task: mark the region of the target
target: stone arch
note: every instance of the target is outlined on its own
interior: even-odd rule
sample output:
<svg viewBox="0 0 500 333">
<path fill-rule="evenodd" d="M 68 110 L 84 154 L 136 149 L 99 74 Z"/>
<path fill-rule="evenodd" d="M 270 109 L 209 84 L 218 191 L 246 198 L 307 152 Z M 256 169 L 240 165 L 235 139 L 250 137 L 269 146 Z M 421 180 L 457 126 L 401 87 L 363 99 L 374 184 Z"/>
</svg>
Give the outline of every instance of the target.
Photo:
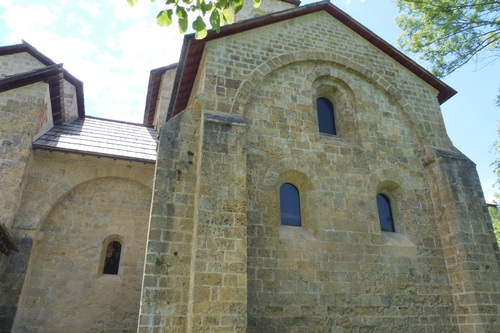
<svg viewBox="0 0 500 333">
<path fill-rule="evenodd" d="M 137 325 L 144 253 L 146 244 L 151 196 L 149 187 L 139 182 L 119 177 L 100 177 L 82 182 L 57 199 L 41 223 L 32 249 L 19 306 L 15 329 L 23 330 L 33 326 L 42 327 L 49 331 L 66 331 L 72 328 L 84 327 L 100 330 L 111 324 L 123 330 L 131 329 Z M 128 239 L 127 246 L 121 249 L 120 276 L 96 274 L 102 255 L 102 239 Z M 79 309 L 83 308 L 92 303 L 91 309 L 85 314 L 78 314 Z M 48 311 L 49 315 L 41 315 L 43 311 Z"/>
<path fill-rule="evenodd" d="M 363 78 L 368 82 L 372 83 L 387 94 L 401 109 L 403 114 L 412 127 L 420 145 L 423 146 L 423 135 L 417 126 L 419 122 L 416 116 L 410 110 L 412 109 L 411 105 L 396 87 L 372 70 L 348 58 L 341 55 L 318 51 L 312 52 L 301 51 L 299 52 L 280 55 L 270 59 L 258 66 L 253 71 L 239 87 L 235 95 L 231 109 L 233 113 L 243 115 L 252 93 L 258 86 L 261 81 L 274 71 L 282 67 L 296 63 L 305 62 L 322 62 L 331 64 L 335 67 L 345 69 Z"/>
<path fill-rule="evenodd" d="M 303 82 L 303 90 L 308 91 L 312 89 L 309 95 L 312 101 L 312 105 L 315 106 L 316 100 L 320 97 L 326 98 L 332 103 L 335 116 L 337 135 L 351 142 L 360 143 L 358 124 L 356 116 L 357 112 L 356 102 L 355 104 L 356 97 L 349 82 L 352 78 L 345 76 L 344 72 L 330 66 L 318 66 L 307 74 Z"/>
<path fill-rule="evenodd" d="M 123 235 L 115 234 L 111 234 L 104 239 L 102 243 L 101 253 L 100 260 L 97 273 L 97 276 L 101 276 L 103 274 L 106 258 L 108 245 L 112 242 L 119 242 L 121 247 L 121 252 L 123 252 L 125 247 L 128 245 L 125 243 L 125 239 Z M 120 253 L 120 260 L 122 259 Z"/>
<path fill-rule="evenodd" d="M 81 179 L 74 177 L 66 177 L 62 179 L 58 179 L 48 187 L 44 193 L 44 200 L 38 203 L 38 204 L 30 200 L 24 200 L 28 207 L 24 208 L 24 210 L 28 210 L 34 214 L 30 221 L 20 220 L 16 220 L 14 226 L 16 228 L 22 228 L 24 223 L 28 223 L 34 227 L 33 229 L 37 231 L 41 229 L 42 224 L 55 206 L 70 192 L 85 184 L 109 178 L 121 179 L 129 181 L 140 186 L 148 189 L 152 194 L 152 188 L 151 184 L 145 184 L 138 179 L 121 177 L 112 173 L 108 175 L 104 175 L 100 177 L 88 177 Z"/>
<path fill-rule="evenodd" d="M 418 236 L 418 232 L 415 221 L 419 216 L 414 215 L 418 213 L 420 204 L 418 197 L 414 195 L 412 191 L 407 190 L 408 185 L 403 177 L 388 170 L 377 175 L 372 175 L 369 180 L 368 193 L 370 200 L 371 221 L 373 229 L 376 233 L 380 233 L 380 223 L 378 217 L 378 211 L 376 199 L 376 194 L 382 194 L 387 197 L 390 201 L 396 233 L 416 244 Z"/>
<path fill-rule="evenodd" d="M 268 185 L 275 186 L 276 182 L 283 181 L 288 178 L 297 181 L 298 186 L 305 190 L 311 191 L 318 190 L 318 177 L 312 169 L 308 168 L 305 162 L 301 162 L 293 159 L 284 159 L 270 165 L 266 172 L 263 181 L 264 185 Z"/>
<path fill-rule="evenodd" d="M 51 208 L 45 212 L 41 219 L 38 230 L 40 229 L 47 216 L 50 214 L 51 210 L 69 194 L 74 191 L 81 187 L 95 182 L 99 182 L 113 179 L 116 180 L 125 181 L 135 185 L 142 189 L 152 191 L 152 187 L 137 180 L 118 176 L 111 175 L 109 176 L 105 176 L 87 179 L 78 183 L 73 183 L 70 189 L 63 192 L 64 187 L 59 184 L 55 184 L 51 189 L 50 193 L 55 194 L 51 196 L 50 195 L 51 201 L 48 201 L 48 204 Z"/>
<path fill-rule="evenodd" d="M 318 201 L 320 193 L 318 178 L 312 169 L 308 168 L 305 164 L 302 165 L 291 159 L 285 159 L 275 163 L 269 167 L 263 180 L 263 185 L 274 191 L 276 203 L 279 203 L 279 192 L 280 186 L 284 183 L 289 183 L 295 186 L 299 192 L 301 203 L 302 228 L 314 235 L 317 230 L 316 211 L 311 207 L 314 207 L 313 203 Z M 280 216 L 279 211 L 279 205 L 276 205 L 276 216 Z M 278 226 L 280 221 L 276 220 L 276 226 Z"/>
</svg>

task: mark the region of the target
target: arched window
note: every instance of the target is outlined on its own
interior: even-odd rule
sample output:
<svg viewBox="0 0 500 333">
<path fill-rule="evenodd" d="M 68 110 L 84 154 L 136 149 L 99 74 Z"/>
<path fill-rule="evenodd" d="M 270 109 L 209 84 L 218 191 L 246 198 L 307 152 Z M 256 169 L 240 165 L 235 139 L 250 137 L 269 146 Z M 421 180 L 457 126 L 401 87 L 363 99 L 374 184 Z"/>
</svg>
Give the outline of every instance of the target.
<svg viewBox="0 0 500 333">
<path fill-rule="evenodd" d="M 282 225 L 295 226 L 301 226 L 300 208 L 300 204 L 299 193 L 297 189 L 294 185 L 287 183 L 283 183 L 280 188 L 280 203 L 281 223 Z"/>
<path fill-rule="evenodd" d="M 390 201 L 388 197 L 382 194 L 377 194 L 376 197 L 381 230 L 385 232 L 395 232 L 394 224 L 393 219 L 391 208 Z"/>
<path fill-rule="evenodd" d="M 110 241 L 107 245 L 104 262 L 103 274 L 117 275 L 119 267 L 121 252 L 122 247 L 120 242 L 116 241 Z"/>
<path fill-rule="evenodd" d="M 335 119 L 333 105 L 328 99 L 322 97 L 317 99 L 317 111 L 318 119 L 319 133 L 323 133 L 336 135 Z"/>
</svg>

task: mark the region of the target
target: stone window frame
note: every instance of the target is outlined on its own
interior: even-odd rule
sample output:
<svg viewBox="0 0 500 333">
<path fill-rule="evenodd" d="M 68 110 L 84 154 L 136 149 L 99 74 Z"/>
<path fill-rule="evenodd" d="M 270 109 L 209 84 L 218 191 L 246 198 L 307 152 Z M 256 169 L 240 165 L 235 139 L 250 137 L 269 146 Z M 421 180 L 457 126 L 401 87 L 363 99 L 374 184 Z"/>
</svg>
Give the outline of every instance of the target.
<svg viewBox="0 0 500 333">
<path fill-rule="evenodd" d="M 117 277 L 121 276 L 122 272 L 125 248 L 124 239 L 121 235 L 114 234 L 105 238 L 102 243 L 101 247 L 101 251 L 100 260 L 98 268 L 98 276 L 109 277 Z M 110 274 L 104 273 L 105 262 L 107 253 L 108 244 L 112 242 L 119 242 L 121 246 L 120 257 L 118 265 L 118 270 L 117 274 Z"/>
<path fill-rule="evenodd" d="M 324 75 L 316 78 L 312 84 L 312 102 L 317 131 L 320 137 L 337 140 L 345 140 L 349 142 L 355 143 L 359 142 L 357 126 L 354 117 L 356 113 L 355 108 L 355 97 L 350 87 L 344 82 L 330 75 Z M 319 131 L 319 121 L 317 113 L 317 100 L 321 98 L 325 98 L 332 104 L 335 124 L 335 134 L 324 133 Z"/>
<path fill-rule="evenodd" d="M 390 180 L 386 180 L 381 182 L 377 187 L 376 194 L 373 196 L 376 210 L 377 222 L 377 229 L 375 230 L 380 230 L 381 233 L 388 234 L 406 234 L 406 228 L 402 220 L 402 209 L 401 204 L 403 201 L 404 194 L 403 189 L 399 184 Z M 393 227 L 394 231 L 390 232 L 382 231 L 379 218 L 376 197 L 379 194 L 384 195 L 389 201 L 392 215 Z"/>
<path fill-rule="evenodd" d="M 314 202 L 313 189 L 313 184 L 310 178 L 304 173 L 293 167 L 291 168 L 287 167 L 286 169 L 280 172 L 278 177 L 275 180 L 276 210 L 277 217 L 276 224 L 282 228 L 297 230 L 302 229 L 312 232 L 317 228 L 314 216 L 315 211 L 314 210 L 310 203 Z M 280 188 L 284 183 L 288 183 L 294 186 L 299 191 L 301 223 L 300 227 L 284 225 L 281 224 L 280 197 Z"/>
</svg>

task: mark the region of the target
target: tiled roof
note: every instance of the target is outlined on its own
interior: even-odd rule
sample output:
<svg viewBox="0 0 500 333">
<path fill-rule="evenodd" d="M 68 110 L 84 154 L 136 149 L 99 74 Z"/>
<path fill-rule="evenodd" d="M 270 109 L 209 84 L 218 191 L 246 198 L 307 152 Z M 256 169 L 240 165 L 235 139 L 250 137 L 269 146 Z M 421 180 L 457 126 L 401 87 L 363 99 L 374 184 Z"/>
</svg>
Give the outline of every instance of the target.
<svg viewBox="0 0 500 333">
<path fill-rule="evenodd" d="M 154 163 L 156 159 L 157 133 L 154 129 L 142 125 L 87 116 L 86 118 L 79 118 L 68 124 L 64 125 L 55 126 L 39 138 L 33 142 L 33 148 L 70 152 L 89 155 L 109 157 L 119 159 L 135 160 L 142 161 L 146 163 Z"/>
</svg>

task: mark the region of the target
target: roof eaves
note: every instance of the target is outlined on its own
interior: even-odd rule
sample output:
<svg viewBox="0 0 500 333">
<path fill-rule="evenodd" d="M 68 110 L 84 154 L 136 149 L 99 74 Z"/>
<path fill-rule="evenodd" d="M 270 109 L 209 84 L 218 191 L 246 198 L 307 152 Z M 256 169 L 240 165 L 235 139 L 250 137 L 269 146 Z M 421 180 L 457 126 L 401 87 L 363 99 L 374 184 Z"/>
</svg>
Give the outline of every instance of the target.
<svg viewBox="0 0 500 333">
<path fill-rule="evenodd" d="M 211 30 L 203 40 L 196 40 L 194 34 L 185 35 L 176 76 L 167 118 L 168 120 L 186 108 L 193 86 L 205 44 L 209 41 L 221 38 L 267 25 L 302 16 L 323 10 L 328 13 L 382 51 L 439 91 L 438 100 L 440 105 L 457 93 L 456 91 L 434 76 L 415 62 L 347 14 L 326 0 L 315 3 L 253 18 L 222 27 L 219 33 Z"/>
<path fill-rule="evenodd" d="M 21 53 L 26 52 L 28 53 L 43 64 L 49 67 L 56 64 L 54 61 L 39 51 L 29 43 L 22 39 L 22 44 L 18 44 L 0 47 L 0 56 Z M 64 69 L 63 70 L 64 79 L 65 79 L 71 84 L 75 87 L 77 95 L 78 111 L 79 117 L 85 117 L 84 95 L 83 88 L 83 82 Z"/>
<path fill-rule="evenodd" d="M 181 84 L 181 80 L 185 77 L 183 76 L 184 71 L 187 57 L 188 48 L 191 43 L 194 39 L 195 34 L 188 34 L 184 36 L 183 45 L 182 46 L 180 56 L 176 73 L 173 86 L 172 93 L 167 114 L 167 121 L 177 114 L 179 112 L 174 112 L 178 109 L 177 104 L 177 97 L 178 97 Z M 191 84 L 182 82 L 182 83 L 187 85 L 189 90 L 189 95 L 193 86 L 194 82 L 191 82 Z M 196 66 L 196 72 L 199 66 L 199 60 Z"/>
<path fill-rule="evenodd" d="M 138 162 L 146 164 L 156 164 L 156 158 L 151 158 L 151 159 L 136 157 L 121 155 L 117 155 L 94 152 L 81 150 L 60 148 L 58 147 L 50 147 L 43 145 L 33 143 L 33 149 L 46 150 L 52 152 L 59 152 L 71 154 L 76 154 L 84 156 L 92 156 L 100 158 L 108 158 L 116 160 L 121 160 Z"/>
<path fill-rule="evenodd" d="M 18 44 L 0 47 L 0 56 L 8 55 L 26 52 L 35 58 L 43 64 L 47 66 L 54 65 L 55 63 L 53 60 L 46 56 L 26 41 L 22 40 L 22 44 Z"/>
<path fill-rule="evenodd" d="M 48 82 L 49 78 L 62 75 L 63 71 L 62 64 L 54 64 L 49 66 L 33 70 L 29 72 L 25 72 L 8 76 L 4 78 L 0 79 L 0 92 L 2 92 L 21 87 L 41 81 Z"/>
</svg>

